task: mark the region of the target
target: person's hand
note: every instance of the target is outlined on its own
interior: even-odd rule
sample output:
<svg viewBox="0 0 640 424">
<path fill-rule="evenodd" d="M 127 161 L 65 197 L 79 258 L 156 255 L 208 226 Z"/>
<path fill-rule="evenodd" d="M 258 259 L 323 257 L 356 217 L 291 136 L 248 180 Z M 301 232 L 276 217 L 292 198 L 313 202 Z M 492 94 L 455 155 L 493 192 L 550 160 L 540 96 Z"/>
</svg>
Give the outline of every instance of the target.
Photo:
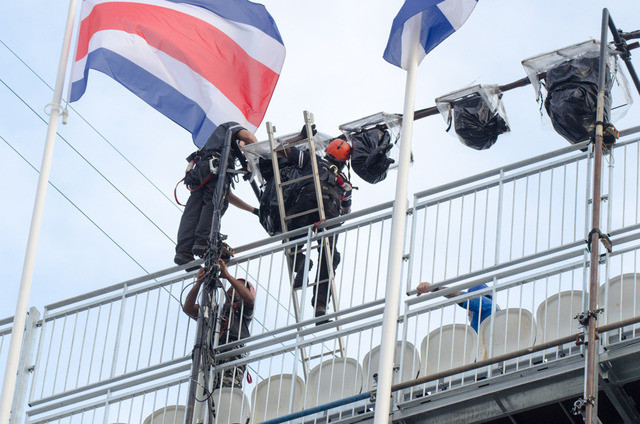
<svg viewBox="0 0 640 424">
<path fill-rule="evenodd" d="M 302 129 L 300 133 L 300 137 L 303 139 L 304 139 L 308 138 L 307 127 L 306 125 L 303 125 Z M 316 125 L 314 124 L 311 125 L 312 130 L 312 134 L 315 135 L 317 134 Z"/>
<path fill-rule="evenodd" d="M 222 259 L 218 259 L 219 266 L 220 270 L 220 274 L 222 278 L 228 279 L 230 276 L 225 263 Z"/>
<path fill-rule="evenodd" d="M 199 272 L 198 270 L 196 282 L 198 284 L 202 284 L 204 280 L 205 274 L 206 276 L 206 271 L 204 267 L 200 267 Z"/>
<path fill-rule="evenodd" d="M 421 282 L 417 287 L 416 286 L 417 294 L 416 296 L 420 296 L 421 294 L 428 293 L 430 290 L 430 284 L 427 282 Z"/>
</svg>

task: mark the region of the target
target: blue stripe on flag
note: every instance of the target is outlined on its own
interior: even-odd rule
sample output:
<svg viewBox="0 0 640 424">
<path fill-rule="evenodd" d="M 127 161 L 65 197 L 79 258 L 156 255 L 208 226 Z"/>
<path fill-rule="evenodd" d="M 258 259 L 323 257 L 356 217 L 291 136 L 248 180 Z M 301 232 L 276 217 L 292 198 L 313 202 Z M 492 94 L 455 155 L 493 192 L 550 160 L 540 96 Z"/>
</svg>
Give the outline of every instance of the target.
<svg viewBox="0 0 640 424">
<path fill-rule="evenodd" d="M 108 49 L 100 48 L 90 53 L 87 58 L 87 65 L 84 70 L 84 77 L 71 85 L 70 92 L 70 102 L 78 100 L 84 93 L 87 85 L 89 69 L 95 69 L 109 76 L 124 86 L 151 106 L 184 128 L 192 134 L 194 144 L 199 147 L 205 144 L 207 140 L 217 125 L 208 119 L 204 111 L 198 104 L 158 78 L 132 62 Z"/>
<path fill-rule="evenodd" d="M 383 57 L 385 60 L 394 65 L 404 69 L 403 58 L 403 50 L 405 54 L 409 46 L 403 45 L 403 41 L 408 42 L 402 38 L 405 26 L 410 19 L 418 14 L 422 13 L 420 20 L 420 36 L 419 43 L 423 50 L 419 56 L 420 60 L 456 30 L 452 24 L 437 5 L 444 3 L 456 6 L 456 2 L 460 12 L 465 12 L 464 3 L 468 3 L 468 0 L 406 0 L 399 12 L 393 21 L 389 39 Z M 469 16 L 463 16 L 461 20 L 463 22 Z"/>
<path fill-rule="evenodd" d="M 195 5 L 206 9 L 228 20 L 237 22 L 253 26 L 259 29 L 282 44 L 284 44 L 276 25 L 275 22 L 266 9 L 262 4 L 253 3 L 247 0 L 167 0 L 176 3 L 181 3 Z"/>
</svg>

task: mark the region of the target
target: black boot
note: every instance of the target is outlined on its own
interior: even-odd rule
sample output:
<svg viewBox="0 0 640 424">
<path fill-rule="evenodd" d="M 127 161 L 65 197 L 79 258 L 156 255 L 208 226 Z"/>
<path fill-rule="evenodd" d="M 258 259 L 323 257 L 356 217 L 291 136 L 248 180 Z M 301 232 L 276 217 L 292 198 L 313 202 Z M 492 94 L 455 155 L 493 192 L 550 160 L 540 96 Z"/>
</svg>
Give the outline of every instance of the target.
<svg viewBox="0 0 640 424">
<path fill-rule="evenodd" d="M 318 303 L 315 307 L 315 318 L 320 317 L 326 315 L 326 305 Z M 316 322 L 316 326 L 322 325 L 331 322 L 331 320 L 327 319 Z"/>
<path fill-rule="evenodd" d="M 303 260 L 302 265 L 299 266 L 294 279 L 293 288 L 296 289 L 301 288 L 303 284 L 304 272 L 304 262 Z M 313 266 L 313 262 L 311 259 L 309 262 L 309 269 L 310 271 Z"/>
</svg>

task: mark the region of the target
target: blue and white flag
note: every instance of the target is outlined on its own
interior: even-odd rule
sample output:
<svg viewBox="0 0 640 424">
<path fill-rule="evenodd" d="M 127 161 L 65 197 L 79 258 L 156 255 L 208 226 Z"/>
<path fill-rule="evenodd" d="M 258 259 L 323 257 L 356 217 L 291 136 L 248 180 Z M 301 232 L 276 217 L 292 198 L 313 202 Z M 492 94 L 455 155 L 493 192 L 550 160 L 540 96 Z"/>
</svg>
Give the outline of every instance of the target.
<svg viewBox="0 0 640 424">
<path fill-rule="evenodd" d="M 445 39 L 463 25 L 473 10 L 478 0 L 406 0 L 393 22 L 389 39 L 383 56 L 385 60 L 394 65 L 406 70 L 408 66 L 409 47 L 412 43 L 408 35 L 419 32 L 418 65 L 425 56 Z"/>
</svg>

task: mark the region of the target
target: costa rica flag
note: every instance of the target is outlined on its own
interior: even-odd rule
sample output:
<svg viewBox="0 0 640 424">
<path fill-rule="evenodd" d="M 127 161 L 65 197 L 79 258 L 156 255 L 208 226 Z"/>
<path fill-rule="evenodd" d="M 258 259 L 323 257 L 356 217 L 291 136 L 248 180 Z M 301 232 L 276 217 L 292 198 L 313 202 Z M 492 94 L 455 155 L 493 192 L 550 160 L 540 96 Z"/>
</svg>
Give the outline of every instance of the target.
<svg viewBox="0 0 640 424">
<path fill-rule="evenodd" d="M 225 122 L 234 121 L 253 131 L 257 129 L 264 117 L 284 63 L 285 48 L 275 22 L 263 5 L 244 0 L 137 0 L 131 1 L 85 0 L 81 9 L 81 21 L 69 86 L 69 102 L 77 101 L 85 93 L 90 69 L 100 71 L 111 77 L 163 114 L 190 132 L 196 145 L 202 146 L 217 126 Z"/>
</svg>

